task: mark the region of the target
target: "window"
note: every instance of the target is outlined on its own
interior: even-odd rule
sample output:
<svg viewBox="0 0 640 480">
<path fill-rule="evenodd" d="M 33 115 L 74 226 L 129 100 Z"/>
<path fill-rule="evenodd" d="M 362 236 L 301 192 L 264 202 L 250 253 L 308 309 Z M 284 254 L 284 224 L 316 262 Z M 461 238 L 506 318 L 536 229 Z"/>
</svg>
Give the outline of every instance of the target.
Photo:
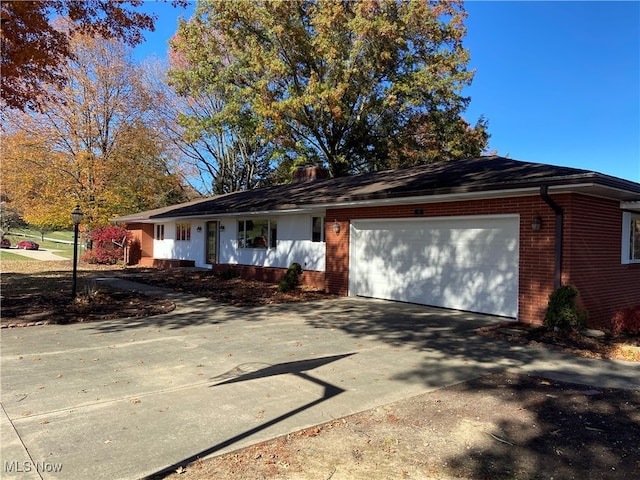
<svg viewBox="0 0 640 480">
<path fill-rule="evenodd" d="M 312 219 L 312 234 L 311 238 L 312 242 L 325 242 L 325 217 L 317 217 L 313 216 Z"/>
<path fill-rule="evenodd" d="M 277 240 L 277 221 L 274 219 L 267 219 L 259 218 L 250 220 L 242 220 L 238 221 L 238 248 L 275 248 Z"/>
<path fill-rule="evenodd" d="M 158 224 L 160 225 L 156 225 L 156 232 L 155 239 L 158 240 L 164 240 L 164 224 Z"/>
<path fill-rule="evenodd" d="M 176 241 L 190 241 L 191 233 L 191 228 L 190 223 L 177 223 L 176 226 Z"/>
<path fill-rule="evenodd" d="M 623 252 L 622 257 L 623 263 L 640 263 L 640 214 L 624 213 L 623 216 L 623 239 L 622 246 Z"/>
</svg>

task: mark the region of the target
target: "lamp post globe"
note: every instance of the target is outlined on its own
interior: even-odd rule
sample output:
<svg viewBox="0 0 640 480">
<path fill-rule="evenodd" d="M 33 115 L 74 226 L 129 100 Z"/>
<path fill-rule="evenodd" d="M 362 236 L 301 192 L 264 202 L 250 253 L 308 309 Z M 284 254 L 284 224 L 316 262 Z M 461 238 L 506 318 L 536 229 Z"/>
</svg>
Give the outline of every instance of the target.
<svg viewBox="0 0 640 480">
<path fill-rule="evenodd" d="M 74 245 L 73 266 L 72 289 L 72 298 L 76 298 L 77 284 L 77 253 L 78 237 L 79 225 L 83 218 L 83 213 L 78 204 L 71 213 L 72 221 L 74 225 Z"/>
<path fill-rule="evenodd" d="M 84 215 L 78 204 L 71 213 L 72 221 L 74 225 L 77 225 L 81 223 Z"/>
</svg>

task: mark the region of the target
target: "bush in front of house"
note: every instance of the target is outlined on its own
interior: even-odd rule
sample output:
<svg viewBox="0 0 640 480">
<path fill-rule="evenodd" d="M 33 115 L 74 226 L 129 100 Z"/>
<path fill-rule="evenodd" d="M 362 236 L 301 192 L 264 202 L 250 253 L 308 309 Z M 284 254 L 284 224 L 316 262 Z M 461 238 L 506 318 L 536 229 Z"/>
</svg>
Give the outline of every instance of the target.
<svg viewBox="0 0 640 480">
<path fill-rule="evenodd" d="M 278 289 L 279 292 L 286 292 L 290 291 L 294 289 L 298 286 L 300 282 L 299 278 L 303 271 L 301 265 L 298 263 L 292 263 L 287 270 L 283 278 L 279 284 Z"/>
<path fill-rule="evenodd" d="M 226 281 L 235 279 L 240 277 L 240 272 L 235 268 L 231 266 L 224 270 L 220 273 L 220 277 L 221 279 Z"/>
<path fill-rule="evenodd" d="M 124 250 L 122 246 L 117 245 L 114 241 L 121 245 L 125 242 L 130 242 L 132 236 L 130 232 L 121 226 L 110 225 L 110 226 L 95 227 L 87 235 L 89 242 L 93 246 L 82 255 L 81 260 L 87 263 L 108 264 L 115 264 L 123 260 Z"/>
<path fill-rule="evenodd" d="M 625 332 L 636 335 L 640 334 L 640 305 L 637 306 L 621 310 L 615 313 L 615 314 L 611 320 L 611 332 L 614 334 Z"/>
<path fill-rule="evenodd" d="M 573 330 L 583 326 L 588 318 L 588 312 L 579 310 L 577 303 L 577 298 L 580 294 L 579 290 L 574 285 L 564 285 L 557 289 L 550 295 L 546 312 L 544 319 L 544 323 L 548 328 L 556 330 Z"/>
</svg>

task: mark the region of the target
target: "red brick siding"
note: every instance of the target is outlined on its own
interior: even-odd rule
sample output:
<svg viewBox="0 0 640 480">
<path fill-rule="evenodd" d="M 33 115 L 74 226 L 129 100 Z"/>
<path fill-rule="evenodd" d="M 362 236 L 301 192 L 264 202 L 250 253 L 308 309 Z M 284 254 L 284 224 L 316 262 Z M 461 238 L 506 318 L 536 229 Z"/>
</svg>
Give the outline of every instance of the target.
<svg viewBox="0 0 640 480">
<path fill-rule="evenodd" d="M 537 195 L 513 198 L 389 206 L 328 209 L 326 215 L 326 272 L 304 271 L 301 280 L 305 284 L 341 295 L 348 295 L 349 277 L 349 263 L 350 219 L 416 218 L 415 209 L 423 209 L 422 217 L 515 214 L 520 214 L 519 288 L 518 293 L 518 320 L 530 323 L 541 323 L 554 282 L 555 212 Z M 575 285 L 581 290 L 581 302 L 590 313 L 589 325 L 606 327 L 615 310 L 640 304 L 640 265 L 622 265 L 620 259 L 621 251 L 622 213 L 617 202 L 574 194 L 552 195 L 552 199 L 565 209 L 562 283 Z M 287 269 L 236 265 L 214 265 L 215 270 L 222 270 L 232 266 L 238 269 L 244 278 L 253 278 L 273 283 L 278 283 Z M 153 225 L 137 224 L 128 226 L 140 243 L 141 257 L 153 257 Z M 538 214 L 542 219 L 542 228 L 538 231 L 532 231 L 531 222 Z M 336 235 L 333 230 L 335 220 L 340 226 L 340 232 Z"/>
<path fill-rule="evenodd" d="M 415 209 L 423 209 L 422 217 L 479 215 L 520 214 L 520 253 L 518 307 L 518 320 L 534 324 L 542 322 L 549 295 L 553 291 L 554 269 L 554 243 L 555 215 L 551 208 L 537 195 L 504 199 L 498 199 L 389 206 L 333 209 L 327 210 L 327 240 L 326 271 L 327 291 L 341 295 L 348 295 L 349 271 L 349 219 L 401 218 L 416 218 Z M 537 214 L 541 216 L 543 222 L 541 230 L 533 231 L 530 224 Z M 334 218 L 341 224 L 340 234 L 336 236 L 331 229 Z"/>
<path fill-rule="evenodd" d="M 326 212 L 326 227 L 325 236 L 326 242 L 325 275 L 325 288 L 327 292 L 333 293 L 344 296 L 348 295 L 349 250 L 349 240 L 350 236 L 349 225 L 349 218 L 354 218 L 352 210 L 332 210 Z M 340 226 L 340 231 L 337 235 L 333 230 L 333 225 L 337 221 Z"/>
<path fill-rule="evenodd" d="M 608 327 L 611 318 L 618 309 L 640 305 L 640 265 L 636 264 L 626 265 L 621 263 L 622 212 L 617 201 L 574 195 L 569 198 L 565 207 L 565 282 L 576 286 L 581 291 L 580 302 L 589 312 L 589 325 L 595 327 Z"/>
</svg>

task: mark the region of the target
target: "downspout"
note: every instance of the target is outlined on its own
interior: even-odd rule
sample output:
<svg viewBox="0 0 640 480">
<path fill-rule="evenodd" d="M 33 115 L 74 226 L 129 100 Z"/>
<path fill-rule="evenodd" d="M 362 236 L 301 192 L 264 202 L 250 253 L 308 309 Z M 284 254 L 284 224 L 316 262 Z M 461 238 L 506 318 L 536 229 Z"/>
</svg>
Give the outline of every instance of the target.
<svg viewBox="0 0 640 480">
<path fill-rule="evenodd" d="M 564 213 L 563 208 L 558 205 L 548 194 L 548 185 L 544 185 L 540 187 L 540 194 L 543 200 L 553 209 L 556 214 L 555 223 L 555 253 L 554 276 L 554 290 L 560 288 L 562 281 L 562 259 L 563 237 L 563 233 Z"/>
</svg>

